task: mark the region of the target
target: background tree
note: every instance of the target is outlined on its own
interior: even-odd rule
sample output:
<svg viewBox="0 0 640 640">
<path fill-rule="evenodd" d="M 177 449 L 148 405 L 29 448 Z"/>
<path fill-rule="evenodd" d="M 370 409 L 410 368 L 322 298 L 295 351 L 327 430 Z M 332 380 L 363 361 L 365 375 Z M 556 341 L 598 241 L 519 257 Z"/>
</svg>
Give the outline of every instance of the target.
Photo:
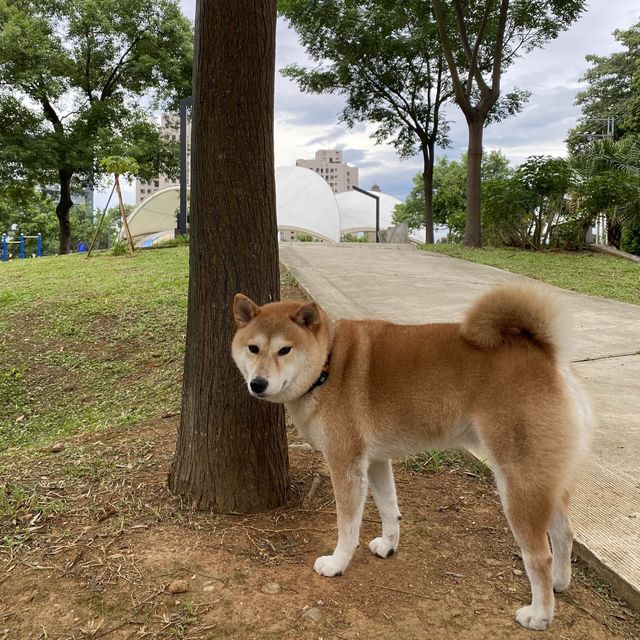
<svg viewBox="0 0 640 640">
<path fill-rule="evenodd" d="M 194 69 L 191 217 L 188 313 L 182 413 L 175 457 L 169 477 L 170 489 L 198 508 L 229 512 L 251 512 L 283 505 L 288 489 L 287 441 L 282 407 L 250 397 L 229 353 L 235 329 L 232 311 L 233 294 L 243 292 L 260 304 L 279 299 L 279 280 L 273 144 L 273 112 L 275 56 L 276 0 L 246 0 L 238 3 L 225 0 L 199 0 L 196 9 L 196 49 Z M 252 132 L 249 145 L 246 132 Z"/>
<path fill-rule="evenodd" d="M 433 201 L 435 223 L 446 225 L 449 230 L 449 240 L 457 239 L 461 237 L 465 225 L 467 166 L 467 154 L 462 154 L 460 160 L 449 160 L 446 156 L 437 160 L 434 170 L 434 196 Z M 394 223 L 406 222 L 412 230 L 422 227 L 423 190 L 422 185 L 422 176 L 419 172 L 414 178 L 414 186 L 404 203 L 395 206 L 393 219 Z M 482 182 L 504 180 L 510 177 L 513 172 L 508 159 L 499 149 L 483 154 L 482 163 Z"/>
<path fill-rule="evenodd" d="M 192 53 L 192 32 L 190 22 L 180 13 L 178 0 L 60 0 L 0 0 L 0 166 L 0 178 L 27 185 L 58 186 L 59 198 L 56 208 L 60 229 L 60 254 L 69 252 L 71 236 L 69 212 L 72 206 L 71 194 L 97 182 L 102 174 L 97 159 L 110 155 L 133 156 L 140 165 L 139 176 L 148 179 L 160 172 L 175 174 L 177 167 L 177 145 L 165 140 L 140 104 L 145 103 L 157 108 L 168 108 L 179 98 L 189 94 Z"/>
<path fill-rule="evenodd" d="M 575 102 L 581 109 L 581 114 L 576 127 L 569 132 L 568 143 L 570 151 L 578 153 L 584 150 L 596 136 L 603 136 L 607 128 L 606 120 L 614 117 L 614 123 L 612 139 L 617 140 L 628 134 L 636 134 L 640 132 L 640 22 L 625 30 L 615 30 L 613 36 L 624 48 L 608 56 L 588 55 L 585 59 L 592 65 L 580 80 L 587 83 L 587 88 L 577 94 Z"/>
<path fill-rule="evenodd" d="M 482 219 L 483 229 L 493 244 L 503 244 L 539 250 L 548 246 L 560 223 L 568 222 L 568 213 L 566 195 L 570 188 L 573 173 L 566 159 L 547 156 L 530 156 L 506 179 L 490 180 L 482 184 Z"/>
<path fill-rule="evenodd" d="M 411 1 L 400 3 L 389 0 L 281 0 L 278 10 L 296 30 L 309 55 L 319 65 L 311 70 L 295 63 L 283 69 L 283 75 L 295 80 L 303 91 L 313 93 L 340 93 L 347 101 L 339 119 L 351 128 L 357 122 L 371 122 L 377 125 L 372 137 L 379 143 L 389 139 L 401 157 L 410 157 L 421 151 L 423 157 L 422 196 L 422 217 L 428 243 L 433 243 L 432 185 L 435 146 L 448 146 L 448 126 L 442 111 L 443 104 L 453 96 L 448 72 L 438 41 L 435 23 L 429 19 L 417 24 L 414 12 L 424 9 L 419 2 Z"/>
<path fill-rule="evenodd" d="M 580 16 L 585 4 L 584 0 L 431 0 L 443 50 L 449 68 L 456 101 L 465 116 L 469 132 L 468 153 L 468 169 L 464 245 L 481 247 L 481 165 L 483 128 L 491 120 L 490 115 L 494 109 L 494 120 L 519 110 L 528 93 L 515 90 L 506 95 L 500 104 L 502 74 L 521 52 L 529 51 L 554 38 Z M 421 15 L 428 15 L 426 9 Z"/>
<path fill-rule="evenodd" d="M 571 158 L 572 165 L 577 174 L 577 178 L 574 189 L 574 210 L 587 226 L 593 224 L 598 215 L 604 214 L 607 225 L 607 243 L 620 249 L 625 229 L 629 229 L 628 235 L 634 235 L 636 227 L 640 224 L 640 142 L 636 136 L 628 135 L 617 141 L 603 140 L 593 141 L 579 153 L 574 153 Z"/>
<path fill-rule="evenodd" d="M 18 193 L 0 189 L 0 232 L 17 238 L 20 234 L 31 235 L 42 234 L 42 255 L 54 255 L 58 253 L 60 228 L 56 214 L 56 205 L 49 196 L 36 189 Z M 70 245 L 74 250 L 79 243 L 88 243 L 94 236 L 97 224 L 93 211 L 86 205 L 75 205 L 70 212 L 71 233 Z M 118 219 L 120 215 L 117 207 L 107 211 L 100 235 L 95 248 L 107 248 L 112 245 L 119 231 Z M 132 210 L 134 205 L 124 205 L 127 216 Z"/>
</svg>

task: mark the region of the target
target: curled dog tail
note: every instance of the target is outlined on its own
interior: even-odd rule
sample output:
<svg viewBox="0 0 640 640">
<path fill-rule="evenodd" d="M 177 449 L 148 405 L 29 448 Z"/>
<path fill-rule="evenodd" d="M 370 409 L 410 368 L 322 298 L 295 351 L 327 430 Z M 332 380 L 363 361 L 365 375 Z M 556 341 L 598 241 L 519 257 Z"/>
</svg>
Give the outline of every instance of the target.
<svg viewBox="0 0 640 640">
<path fill-rule="evenodd" d="M 562 360 L 567 360 L 569 347 L 568 339 L 570 335 L 568 314 L 562 310 L 561 301 L 549 290 L 533 284 L 512 283 L 497 287 L 477 300 L 467 312 L 461 326 L 461 334 L 467 341 L 480 348 L 494 349 L 517 339 L 528 339 L 550 349 Z"/>
</svg>

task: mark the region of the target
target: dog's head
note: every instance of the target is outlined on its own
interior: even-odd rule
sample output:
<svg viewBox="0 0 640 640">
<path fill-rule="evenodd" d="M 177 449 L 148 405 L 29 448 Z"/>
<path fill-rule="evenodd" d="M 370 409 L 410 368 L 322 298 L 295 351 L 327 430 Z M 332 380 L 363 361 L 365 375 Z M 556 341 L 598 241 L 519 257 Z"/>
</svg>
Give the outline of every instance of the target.
<svg viewBox="0 0 640 640">
<path fill-rule="evenodd" d="M 288 402 L 296 399 L 308 391 L 319 375 L 327 357 L 329 345 L 328 320 L 315 302 L 282 301 L 259 306 L 242 294 L 236 294 L 233 309 L 237 330 L 232 343 L 232 356 L 245 380 L 250 394 L 256 397 L 274 402 Z"/>
</svg>

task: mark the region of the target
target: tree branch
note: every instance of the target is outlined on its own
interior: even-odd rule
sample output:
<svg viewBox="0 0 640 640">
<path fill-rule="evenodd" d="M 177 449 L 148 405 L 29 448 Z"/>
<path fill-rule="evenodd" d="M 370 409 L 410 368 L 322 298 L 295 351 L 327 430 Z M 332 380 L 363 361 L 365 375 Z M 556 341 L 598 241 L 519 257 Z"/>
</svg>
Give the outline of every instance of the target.
<svg viewBox="0 0 640 640">
<path fill-rule="evenodd" d="M 56 133 L 63 135 L 64 133 L 64 127 L 62 122 L 43 89 L 40 88 L 41 93 L 40 94 L 39 99 L 44 111 L 45 117 L 53 126 Z"/>
<path fill-rule="evenodd" d="M 451 75 L 456 101 L 467 118 L 473 116 L 474 110 L 470 102 L 470 96 L 466 95 L 462 85 L 453 54 L 452 49 L 451 42 L 448 35 L 447 28 L 442 2 L 441 0 L 432 0 L 432 6 L 436 20 L 436 24 L 440 38 L 443 53 L 444 53 Z"/>
<path fill-rule="evenodd" d="M 500 89 L 500 83 L 502 67 L 502 56 L 504 45 L 504 39 L 507 16 L 509 5 L 509 0 L 502 0 L 501 4 L 496 42 L 494 52 L 494 57 L 492 75 L 492 83 L 491 90 L 499 95 Z"/>
<path fill-rule="evenodd" d="M 129 62 L 124 60 L 142 39 L 148 30 L 148 27 L 141 31 L 122 55 L 112 70 L 101 92 L 100 100 L 104 100 L 110 96 L 113 90 L 114 85 L 118 75 L 122 69 Z"/>
<path fill-rule="evenodd" d="M 487 1 L 485 5 L 485 10 L 471 58 L 470 65 L 470 70 L 474 68 L 474 75 L 477 71 L 476 81 L 481 92 L 485 93 L 489 91 L 489 87 L 487 86 L 477 65 L 477 60 L 478 54 L 485 32 L 488 22 L 490 13 L 494 4 L 493 0 Z"/>
</svg>

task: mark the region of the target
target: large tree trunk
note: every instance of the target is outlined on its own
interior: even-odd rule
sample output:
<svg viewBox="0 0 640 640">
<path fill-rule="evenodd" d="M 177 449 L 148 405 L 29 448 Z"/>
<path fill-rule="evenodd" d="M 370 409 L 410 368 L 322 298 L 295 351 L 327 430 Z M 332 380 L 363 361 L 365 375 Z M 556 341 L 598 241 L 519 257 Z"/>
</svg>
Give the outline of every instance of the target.
<svg viewBox="0 0 640 640">
<path fill-rule="evenodd" d="M 619 218 L 612 216 L 606 215 L 607 229 L 607 244 L 612 246 L 616 248 L 616 249 L 620 249 L 620 245 L 622 232 L 622 224 Z"/>
<path fill-rule="evenodd" d="M 483 122 L 479 117 L 475 119 L 467 119 L 469 134 L 467 163 L 468 161 L 466 193 L 466 221 L 463 244 L 470 247 L 481 247 L 482 242 L 481 237 L 481 174 L 483 135 Z"/>
<path fill-rule="evenodd" d="M 169 477 L 169 488 L 194 507 L 222 512 L 253 512 L 277 507 L 286 501 L 288 485 L 287 446 L 282 407 L 250 397 L 229 353 L 234 330 L 232 296 L 241 291 L 261 304 L 279 299 L 279 278 L 273 154 L 273 112 L 275 53 L 276 0 L 246 0 L 237 3 L 224 0 L 199 0 L 197 4 L 194 74 L 192 182 L 191 203 L 189 303 L 181 421 L 175 457 Z"/>
<path fill-rule="evenodd" d="M 71 197 L 71 188 L 72 172 L 67 170 L 61 169 L 59 173 L 60 194 L 59 201 L 56 207 L 56 214 L 58 218 L 60 235 L 59 240 L 59 254 L 68 254 L 70 250 L 70 238 L 71 234 L 70 219 L 70 211 L 73 204 Z"/>
<path fill-rule="evenodd" d="M 433 196 L 433 181 L 434 159 L 434 144 L 423 144 L 423 178 L 424 188 L 425 210 L 424 214 L 425 230 L 425 244 L 434 244 Z"/>
</svg>

